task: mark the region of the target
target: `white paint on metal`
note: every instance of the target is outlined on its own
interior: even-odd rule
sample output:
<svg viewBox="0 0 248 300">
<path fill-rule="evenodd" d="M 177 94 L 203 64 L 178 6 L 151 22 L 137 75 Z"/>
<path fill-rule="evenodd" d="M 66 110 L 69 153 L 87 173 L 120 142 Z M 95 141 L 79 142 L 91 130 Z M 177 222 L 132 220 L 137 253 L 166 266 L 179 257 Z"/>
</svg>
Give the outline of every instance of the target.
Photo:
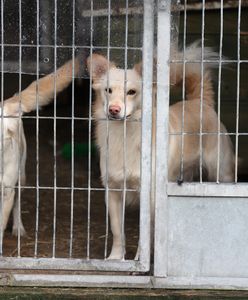
<svg viewBox="0 0 248 300">
<path fill-rule="evenodd" d="M 92 259 L 88 260 L 84 259 L 78 259 L 56 258 L 42 258 L 22 257 L 18 258 L 14 257 L 4 257 L 0 259 L 1 269 L 26 269 L 33 270 L 31 269 L 42 270 L 64 270 L 87 271 L 113 271 L 136 272 L 145 272 L 147 267 L 142 265 L 140 261 L 130 260 L 121 261 L 117 260 L 112 260 Z"/>
<path fill-rule="evenodd" d="M 144 0 L 144 21 L 143 44 L 143 58 L 142 56 L 143 63 L 142 67 L 143 71 L 142 99 L 142 121 L 141 152 L 141 179 L 140 202 L 140 261 L 147 271 L 150 269 L 150 226 L 151 222 L 150 218 L 151 214 L 150 206 L 151 194 L 151 173 L 152 165 L 151 161 L 152 155 L 152 100 L 153 78 L 153 64 L 154 30 L 154 1 L 148 0 Z"/>
<path fill-rule="evenodd" d="M 0 285 L 25 286 L 36 286 L 51 287 L 55 286 L 78 287 L 113 287 L 138 288 L 146 288 L 151 287 L 151 281 L 149 276 L 110 275 L 63 275 L 59 274 L 53 275 L 47 275 L 41 274 L 37 275 L 23 274 L 15 274 L 4 276 L 3 281 L 0 274 Z"/>
<path fill-rule="evenodd" d="M 221 198 L 217 197 L 213 198 L 205 197 L 169 197 L 168 236 L 168 276 L 177 277 L 219 277 L 223 278 L 228 277 L 244 277 L 248 278 L 248 253 L 247 249 L 248 241 L 248 203 L 247 198 Z"/>
<path fill-rule="evenodd" d="M 168 180 L 168 172 L 167 159 L 165 159 L 168 148 L 168 136 L 169 96 L 170 82 L 169 84 L 170 70 L 169 66 L 170 56 L 170 30 L 170 25 L 171 19 L 170 15 L 171 9 L 171 5 L 170 1 L 158 1 L 158 23 L 157 28 L 158 32 L 157 59 L 157 82 L 156 133 L 156 141 L 157 143 L 155 164 L 156 168 L 155 183 L 155 225 L 154 242 L 155 240 L 154 249 L 154 272 L 155 276 L 166 276 L 167 270 L 167 234 L 168 236 L 167 227 L 167 194 L 166 187 Z"/>
<path fill-rule="evenodd" d="M 215 183 L 183 183 L 181 186 L 176 183 L 169 183 L 167 189 L 168 195 L 172 196 L 176 196 L 195 197 L 195 196 L 202 197 L 207 197 L 205 196 L 212 197 L 247 197 L 248 193 L 247 192 L 247 183 L 231 184 L 233 183 L 223 183 L 219 184 Z"/>
</svg>

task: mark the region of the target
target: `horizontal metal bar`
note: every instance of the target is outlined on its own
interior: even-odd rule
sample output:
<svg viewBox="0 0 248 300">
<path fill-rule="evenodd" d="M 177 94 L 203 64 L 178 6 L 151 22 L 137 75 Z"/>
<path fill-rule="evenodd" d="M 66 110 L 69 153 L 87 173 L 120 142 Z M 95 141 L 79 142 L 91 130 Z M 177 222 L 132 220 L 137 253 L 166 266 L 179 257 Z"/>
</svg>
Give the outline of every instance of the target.
<svg viewBox="0 0 248 300">
<path fill-rule="evenodd" d="M 37 186 L 20 186 L 20 188 L 25 189 L 46 190 L 54 190 L 55 188 L 54 186 L 39 186 L 35 185 Z M 87 191 L 87 193 L 89 189 L 92 191 L 100 191 L 105 192 L 106 189 L 104 188 L 97 188 L 91 187 L 83 188 L 75 187 L 74 185 L 73 190 L 76 191 Z M 72 187 L 64 187 L 56 186 L 56 191 L 57 190 L 67 190 L 71 191 L 72 189 Z M 123 192 L 123 189 L 119 188 L 109 188 L 109 191 L 118 192 Z M 133 189 L 128 189 L 127 187 L 126 192 L 139 192 L 139 190 Z M 16 188 L 16 186 L 7 186 L 6 184 L 5 188 Z"/>
<path fill-rule="evenodd" d="M 126 16 L 127 14 L 130 15 L 143 15 L 143 6 L 139 6 L 141 7 L 129 7 L 127 10 L 126 8 L 112 9 L 110 11 L 107 9 L 97 9 L 93 11 L 89 10 L 83 10 L 81 14 L 82 17 L 105 17 L 109 15 L 110 12 L 111 16 L 119 16 L 121 15 Z"/>
<path fill-rule="evenodd" d="M 94 17 L 104 17 L 108 16 L 108 12 L 109 13 L 107 9 L 97 9 L 93 11 L 93 14 L 91 10 L 83 10 L 81 14 L 83 18 L 84 17 L 91 17 L 92 14 Z M 220 9 L 220 2 L 218 1 L 213 1 L 205 4 L 205 9 L 208 10 L 216 10 Z M 130 14 L 134 15 L 139 15 L 143 13 L 143 8 L 141 7 L 132 7 L 130 8 L 129 8 L 127 13 Z M 196 3 L 192 4 L 187 4 L 187 11 L 191 11 L 200 10 L 202 9 L 202 4 L 200 3 Z M 234 1 L 226 1 L 223 6 L 224 9 L 237 8 L 238 4 L 236 0 L 232 0 Z M 125 8 L 121 8 L 117 10 L 113 9 L 111 11 L 111 15 L 113 16 L 118 16 L 127 14 Z M 176 6 L 176 10 L 181 11 L 185 10 L 184 9 L 184 5 L 183 4 L 179 4 Z M 248 2 L 245 2 L 248 0 L 245 0 L 243 4 L 242 3 L 243 8 L 248 6 Z"/>
<path fill-rule="evenodd" d="M 195 136 L 200 135 L 204 136 L 205 135 L 217 135 L 219 134 L 220 136 L 224 136 L 235 135 L 236 137 L 237 134 L 232 132 L 219 132 L 221 133 L 215 132 L 204 132 L 200 133 L 196 132 L 172 132 L 174 133 L 169 133 L 170 136 L 176 136 L 180 135 L 178 136 L 186 135 L 184 136 L 188 135 Z M 240 135 L 247 135 L 247 133 L 238 133 L 239 136 Z"/>
<path fill-rule="evenodd" d="M 244 278 L 240 277 L 240 278 L 234 277 L 236 278 L 214 277 L 169 277 L 165 278 L 152 278 L 152 286 L 155 288 L 181 289 L 201 289 L 224 290 L 222 289 L 229 290 L 248 290 L 248 278 Z"/>
<path fill-rule="evenodd" d="M 238 63 L 236 62 L 243 63 L 248 63 L 248 60 L 242 60 L 226 59 L 208 59 L 198 60 L 200 59 L 193 60 L 195 59 L 190 60 L 184 59 L 186 60 L 170 60 L 171 63 L 201 63 L 201 62 L 206 63 L 219 63 L 221 61 L 223 63 Z"/>
<path fill-rule="evenodd" d="M 221 8 L 221 4 L 220 1 L 210 1 L 205 3 L 205 10 L 218 10 Z M 223 8 L 226 9 L 230 9 L 237 8 L 238 6 L 238 1 L 236 0 L 228 0 L 223 3 Z M 202 3 L 194 3 L 190 4 L 187 4 L 187 11 L 193 11 L 202 10 Z M 185 10 L 184 9 L 184 5 L 182 4 L 178 4 L 177 9 L 181 11 Z M 244 0 L 242 4 L 242 7 L 247 7 L 248 5 L 248 1 L 246 0 Z"/>
<path fill-rule="evenodd" d="M 247 59 L 236 60 L 232 59 L 223 59 L 219 60 L 215 59 L 203 59 L 203 63 L 212 63 L 216 64 L 220 62 L 220 60 L 223 64 L 238 63 L 236 62 L 243 63 L 248 63 Z M 71 50 L 80 49 L 85 49 L 89 50 L 92 49 L 88 46 L 70 46 L 62 45 L 64 46 L 57 45 L 56 48 L 59 49 L 67 49 Z M 33 45 L 25 44 L 21 46 L 23 47 L 30 48 L 36 48 L 34 49 L 41 48 L 49 48 L 53 49 L 56 47 L 53 45 Z M 169 61 L 171 62 L 169 63 L 182 63 L 180 64 L 187 63 L 199 63 L 202 61 L 200 60 L 190 60 L 184 59 L 186 60 L 179 60 L 173 59 Z M 108 48 L 104 46 L 92 46 L 93 50 L 107 50 Z M 114 50 L 125 50 L 125 47 L 110 46 L 109 49 Z M 127 47 L 127 50 L 141 51 L 143 49 L 140 47 Z M 5 44 L 2 46 L 7 47 L 14 47 L 12 48 L 18 47 L 19 49 L 19 44 Z M 6 59 L 5 63 L 11 64 L 12 63 L 7 61 Z M 7 72 L 3 70 L 3 73 Z"/>
<path fill-rule="evenodd" d="M 98 118 L 90 117 L 92 118 L 86 117 L 62 117 L 56 116 L 56 120 L 70 120 L 89 121 L 106 121 L 107 123 L 107 119 L 105 118 Z M 35 119 L 36 121 L 37 117 L 39 119 L 49 120 L 47 119 L 54 120 L 54 116 L 37 116 L 39 117 L 33 116 L 22 116 L 22 119 Z M 141 122 L 141 120 L 135 119 L 127 119 L 126 122 Z M 4 119 L 11 118 L 17 118 L 18 120 L 18 117 L 10 116 L 5 116 L 3 117 Z M 123 120 L 119 120 L 118 119 L 114 120 L 109 121 L 111 122 L 123 122 Z"/>
<path fill-rule="evenodd" d="M 48 120 L 46 119 L 55 120 L 53 119 L 60 120 L 77 120 L 88 121 L 92 120 L 97 121 L 104 121 L 108 122 L 106 118 L 82 117 L 68 117 L 50 116 L 22 116 L 22 119 L 43 119 Z M 3 119 L 19 119 L 19 117 L 17 116 L 3 116 Z M 141 122 L 141 120 L 137 119 L 127 119 L 126 122 Z M 114 120 L 108 120 L 110 122 L 123 122 L 123 120 L 121 119 L 118 119 Z"/>
<path fill-rule="evenodd" d="M 0 286 L 26 286 L 53 287 L 57 286 L 64 287 L 109 287 L 132 288 L 156 288 L 179 289 L 191 289 L 234 290 L 248 290 L 248 278 L 233 278 L 211 277 L 168 277 L 164 278 L 148 276 L 118 275 L 86 275 L 54 274 L 56 275 L 48 274 L 32 274 L 0 273 Z"/>
<path fill-rule="evenodd" d="M 29 286 L 52 287 L 56 286 L 65 287 L 104 287 L 139 288 L 152 288 L 150 276 L 113 275 L 104 275 L 106 276 L 98 275 L 64 275 L 58 274 L 54 275 L 48 274 L 0 274 L 0 286 Z"/>
<path fill-rule="evenodd" d="M 138 47 L 122 46 L 124 47 L 118 46 L 94 46 L 96 45 L 89 46 L 83 45 L 85 46 L 79 45 L 73 45 L 75 46 L 67 45 L 41 44 L 21 44 L 21 47 L 32 48 L 36 48 L 34 49 L 41 48 L 48 48 L 55 49 L 53 48 L 60 49 L 94 49 L 103 50 L 107 49 L 116 50 L 126 50 L 124 49 L 133 50 L 142 50 L 142 47 Z M 0 48 L 1 46 L 6 47 L 18 47 L 19 50 L 20 44 L 14 44 L 16 43 L 10 44 L 6 44 L 8 43 L 1 44 L 0 42 Z"/>
<path fill-rule="evenodd" d="M 146 271 L 143 264 L 138 261 L 134 260 L 114 260 L 92 259 L 89 260 L 85 259 L 59 258 L 44 258 L 22 257 L 0 257 L 0 269 L 3 270 L 7 269 L 36 270 L 62 270 L 85 271 L 106 271 L 117 272 L 121 271 L 126 272 L 142 272 Z"/>
<path fill-rule="evenodd" d="M 214 196 L 219 197 L 217 196 L 230 197 L 247 197 L 247 183 L 235 183 L 237 184 L 229 183 L 200 183 L 194 182 L 196 183 L 183 183 L 181 186 L 176 183 L 168 183 L 168 187 L 167 191 L 169 196 L 183 196 L 181 195 L 190 196 L 207 196 L 211 197 Z M 47 190 L 54 190 L 54 186 L 21 186 L 22 189 Z M 72 187 L 61 187 L 57 186 L 55 190 L 66 190 L 70 191 Z M 84 188 L 74 187 L 74 191 L 88 191 L 88 187 Z M 90 187 L 91 191 L 99 191 L 103 192 L 106 190 L 103 188 L 98 188 Z M 127 192 L 139 192 L 139 190 L 131 189 L 126 189 Z M 123 192 L 123 189 L 119 189 L 108 189 L 111 191 Z M 6 186 L 6 188 L 15 188 L 10 186 Z"/>
<path fill-rule="evenodd" d="M 177 196 L 204 197 L 247 197 L 247 183 L 236 183 L 238 184 L 230 183 L 212 183 L 184 183 L 180 185 L 176 183 L 168 183 L 167 192 L 169 196 Z"/>
</svg>

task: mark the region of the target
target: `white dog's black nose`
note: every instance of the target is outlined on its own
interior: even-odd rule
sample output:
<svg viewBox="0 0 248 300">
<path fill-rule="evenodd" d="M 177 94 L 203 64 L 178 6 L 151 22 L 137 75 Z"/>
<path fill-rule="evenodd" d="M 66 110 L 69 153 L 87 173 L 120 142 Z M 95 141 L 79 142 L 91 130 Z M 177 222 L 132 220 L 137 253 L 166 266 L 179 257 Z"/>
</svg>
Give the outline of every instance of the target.
<svg viewBox="0 0 248 300">
<path fill-rule="evenodd" d="M 121 107 L 118 105 L 110 105 L 109 108 L 109 114 L 113 116 L 117 116 L 121 111 Z"/>
</svg>

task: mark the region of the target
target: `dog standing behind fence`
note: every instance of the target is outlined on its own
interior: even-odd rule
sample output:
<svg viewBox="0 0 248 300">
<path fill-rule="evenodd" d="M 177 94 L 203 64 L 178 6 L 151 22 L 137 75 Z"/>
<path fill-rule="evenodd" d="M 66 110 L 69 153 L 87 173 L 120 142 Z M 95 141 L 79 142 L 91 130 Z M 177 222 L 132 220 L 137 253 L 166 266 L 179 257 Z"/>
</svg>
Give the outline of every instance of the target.
<svg viewBox="0 0 248 300">
<path fill-rule="evenodd" d="M 55 72 L 44 77 L 32 83 L 24 90 L 20 94 L 16 94 L 12 97 L 4 101 L 3 110 L 3 120 L 0 119 L 0 126 L 3 125 L 1 133 L 0 142 L 1 153 L 0 160 L 0 166 L 3 173 L 0 178 L 3 189 L 3 198 L 0 202 L 0 229 L 4 233 L 9 217 L 10 213 L 13 207 L 13 224 L 12 233 L 17 236 L 18 232 L 18 226 L 20 229 L 20 234 L 25 235 L 25 230 L 23 225 L 21 215 L 19 221 L 18 203 L 17 198 L 15 202 L 15 185 L 17 184 L 19 176 L 19 166 L 20 168 L 20 181 L 21 187 L 25 182 L 26 143 L 22 122 L 18 117 L 24 112 L 30 112 L 36 109 L 36 105 L 41 106 L 47 105 L 54 98 L 55 88 L 57 93 L 66 88 L 72 82 L 72 61 L 69 61 Z M 78 60 L 75 59 L 74 72 L 75 76 L 78 72 Z"/>
<path fill-rule="evenodd" d="M 142 72 L 139 64 L 132 69 L 125 70 L 117 68 L 114 63 L 110 62 L 104 57 L 98 54 L 93 54 L 87 61 L 87 67 L 93 81 L 93 88 L 96 93 L 94 108 L 94 116 L 96 120 L 96 139 L 100 152 L 100 165 L 102 182 L 105 186 L 108 179 L 109 197 L 108 201 L 113 243 L 109 259 L 122 259 L 125 254 L 125 241 L 122 231 L 122 192 L 112 191 L 110 189 L 122 189 L 126 178 L 126 188 L 138 189 L 140 180 L 141 123 L 136 121 L 141 119 L 142 93 Z M 212 134 L 218 132 L 218 118 L 214 108 L 214 94 L 209 67 L 204 66 L 203 81 L 203 100 L 202 111 L 203 119 L 201 120 L 200 113 L 201 107 L 200 103 L 201 93 L 201 62 L 196 63 L 187 63 L 185 73 L 186 95 L 184 122 L 184 132 L 191 133 L 184 136 L 183 160 L 184 166 L 184 180 L 191 181 L 195 165 L 199 166 L 200 152 L 200 144 L 199 139 L 200 125 L 202 121 L 202 131 L 210 134 L 202 136 L 203 168 L 207 171 L 208 181 L 216 181 L 218 152 L 217 134 Z M 170 133 L 168 162 L 169 168 L 169 181 L 176 181 L 180 173 L 182 117 L 183 101 L 170 106 L 169 129 Z M 225 134 L 220 136 L 220 165 L 219 180 L 223 182 L 232 182 L 234 178 L 234 157 L 232 144 L 224 126 L 221 122 L 220 131 Z M 177 58 L 201 61 L 201 50 L 196 43 L 187 48 L 184 58 L 182 53 L 178 53 Z M 182 79 L 183 63 L 172 65 L 171 74 L 179 83 Z M 127 192 L 126 204 L 138 202 L 138 196 Z M 216 58 L 216 54 L 206 47 L 203 55 L 205 59 Z M 124 119 L 126 119 L 126 134 L 124 143 Z M 153 148 L 155 145 L 154 140 L 156 132 L 153 132 Z M 124 154 L 127 159 L 124 165 Z M 108 118 L 108 130 L 106 118 Z M 108 155 L 108 166 L 106 160 Z M 124 153 L 124 145 L 126 153 Z"/>
</svg>

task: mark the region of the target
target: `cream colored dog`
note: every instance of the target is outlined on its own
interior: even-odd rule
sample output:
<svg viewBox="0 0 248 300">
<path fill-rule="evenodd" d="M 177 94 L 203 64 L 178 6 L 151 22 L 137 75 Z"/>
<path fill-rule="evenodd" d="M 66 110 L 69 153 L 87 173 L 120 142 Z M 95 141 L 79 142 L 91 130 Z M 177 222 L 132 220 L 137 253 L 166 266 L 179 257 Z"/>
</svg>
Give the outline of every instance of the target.
<svg viewBox="0 0 248 300">
<path fill-rule="evenodd" d="M 24 236 L 25 232 L 21 217 L 19 218 L 18 200 L 14 201 L 15 195 L 15 185 L 17 184 L 19 176 L 19 166 L 20 168 L 20 180 L 21 186 L 25 184 L 26 143 L 22 122 L 18 117 L 18 116 L 24 112 L 29 112 L 36 109 L 36 100 L 39 106 L 43 106 L 49 103 L 54 98 L 54 77 L 56 80 L 56 93 L 61 91 L 71 83 L 72 79 L 72 62 L 70 61 L 57 70 L 56 73 L 50 74 L 36 81 L 35 81 L 19 94 L 17 94 L 5 101 L 3 107 L 3 120 L 0 119 L 0 146 L 1 150 L 0 155 L 0 170 L 3 172 L 0 178 L 0 183 L 3 187 L 3 198 L 0 202 L 0 231 L 1 229 L 3 234 L 9 218 L 10 213 L 13 207 L 13 224 L 12 233 L 17 236 L 18 232 L 18 226 L 20 229 L 20 234 Z M 78 61 L 75 60 L 74 74 L 78 73 Z"/>
<path fill-rule="evenodd" d="M 96 97 L 94 107 L 94 116 L 96 120 L 96 139 L 100 152 L 100 165 L 102 182 L 105 186 L 108 179 L 109 195 L 109 213 L 113 238 L 113 244 L 109 259 L 122 259 L 125 254 L 122 230 L 122 192 L 112 191 L 110 189 L 122 189 L 126 177 L 126 188 L 138 189 L 140 182 L 140 159 L 141 137 L 141 125 L 139 121 L 141 117 L 142 93 L 142 77 L 140 65 L 135 65 L 133 69 L 128 69 L 125 75 L 125 70 L 117 68 L 114 63 L 110 62 L 104 57 L 98 54 L 93 54 L 87 61 L 87 67 L 92 77 Z M 191 135 L 185 135 L 184 140 L 183 160 L 184 164 L 184 180 L 189 182 L 193 179 L 195 168 L 199 166 L 200 152 L 199 134 L 200 130 L 200 106 L 201 84 L 201 63 L 186 63 L 186 91 L 187 99 L 185 107 L 184 131 Z M 217 136 L 218 120 L 214 107 L 214 95 L 209 68 L 204 65 L 203 110 L 202 131 L 210 134 L 202 136 L 203 158 L 203 167 L 209 181 L 216 181 L 217 167 Z M 176 181 L 180 173 L 181 139 L 182 116 L 183 101 L 170 106 L 169 118 L 169 132 L 170 130 L 168 161 L 169 167 L 169 181 Z M 228 135 L 220 135 L 220 169 L 219 178 L 221 182 L 231 182 L 234 178 L 234 158 L 232 144 Z M 201 49 L 194 43 L 186 50 L 185 59 L 190 60 L 201 60 Z M 171 64 L 171 74 L 179 83 L 182 79 L 183 64 Z M 138 202 L 138 195 L 128 192 L 126 200 L 127 204 Z M 209 59 L 217 56 L 209 49 L 205 49 L 204 58 Z M 124 144 L 124 118 L 126 121 L 126 139 Z M 124 169 L 124 145 L 126 151 L 125 172 Z M 225 125 L 221 124 L 221 132 L 226 133 Z M 182 59 L 184 54 L 178 53 L 177 58 Z M 107 125 L 108 127 L 108 140 L 107 137 Z M 108 156 L 108 164 L 105 163 Z"/>
</svg>

